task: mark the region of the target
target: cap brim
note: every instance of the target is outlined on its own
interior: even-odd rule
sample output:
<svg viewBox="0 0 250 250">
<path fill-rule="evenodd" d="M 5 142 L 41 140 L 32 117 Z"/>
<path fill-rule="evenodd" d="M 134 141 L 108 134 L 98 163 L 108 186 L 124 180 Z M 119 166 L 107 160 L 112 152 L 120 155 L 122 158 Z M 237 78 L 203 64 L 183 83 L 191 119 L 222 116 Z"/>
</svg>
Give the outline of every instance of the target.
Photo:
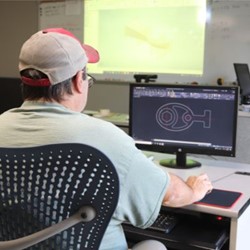
<svg viewBox="0 0 250 250">
<path fill-rule="evenodd" d="M 91 46 L 86 44 L 83 44 L 82 46 L 85 51 L 88 58 L 88 63 L 97 63 L 99 61 L 100 57 L 98 51 Z"/>
</svg>

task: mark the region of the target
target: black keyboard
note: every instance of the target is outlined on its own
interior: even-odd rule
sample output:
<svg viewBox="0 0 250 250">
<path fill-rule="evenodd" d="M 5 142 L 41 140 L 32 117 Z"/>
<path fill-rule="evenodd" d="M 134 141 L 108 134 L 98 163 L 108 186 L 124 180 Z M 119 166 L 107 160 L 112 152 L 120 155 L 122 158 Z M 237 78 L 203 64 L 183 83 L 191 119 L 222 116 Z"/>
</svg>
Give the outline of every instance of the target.
<svg viewBox="0 0 250 250">
<path fill-rule="evenodd" d="M 150 229 L 157 231 L 163 232 L 166 233 L 170 233 L 173 228 L 175 227 L 178 222 L 178 220 L 177 215 L 170 213 L 168 214 L 159 214 L 156 220 L 149 228 Z"/>
</svg>

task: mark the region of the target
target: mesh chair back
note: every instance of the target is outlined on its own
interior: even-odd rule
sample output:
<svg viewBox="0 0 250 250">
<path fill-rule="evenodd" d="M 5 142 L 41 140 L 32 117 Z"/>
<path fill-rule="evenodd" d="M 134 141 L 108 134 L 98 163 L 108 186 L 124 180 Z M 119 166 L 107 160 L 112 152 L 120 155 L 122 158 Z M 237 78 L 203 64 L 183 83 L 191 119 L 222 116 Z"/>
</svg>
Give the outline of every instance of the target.
<svg viewBox="0 0 250 250">
<path fill-rule="evenodd" d="M 0 241 L 4 241 L 26 236 L 45 228 L 67 218 L 78 210 L 82 205 L 91 205 L 96 211 L 96 217 L 91 221 L 87 223 L 80 223 L 52 237 L 27 249 L 56 249 L 61 250 L 65 249 L 69 250 L 84 249 L 98 249 L 104 233 L 117 204 L 119 192 L 119 186 L 117 174 L 111 162 L 104 154 L 92 147 L 80 144 L 56 144 L 25 148 L 0 148 Z"/>
</svg>

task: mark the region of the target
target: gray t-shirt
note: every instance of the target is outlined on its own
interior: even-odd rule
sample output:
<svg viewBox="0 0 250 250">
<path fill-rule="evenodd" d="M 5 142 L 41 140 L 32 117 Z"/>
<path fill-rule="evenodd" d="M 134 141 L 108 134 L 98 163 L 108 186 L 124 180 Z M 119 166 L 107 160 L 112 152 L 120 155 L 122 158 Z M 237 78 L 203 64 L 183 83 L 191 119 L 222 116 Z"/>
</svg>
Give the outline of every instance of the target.
<svg viewBox="0 0 250 250">
<path fill-rule="evenodd" d="M 7 111 L 0 116 L 0 147 L 6 147 L 13 146 L 20 147 L 59 143 L 67 143 L 71 142 L 87 144 L 96 148 L 103 152 L 112 161 L 116 168 L 119 176 L 120 186 L 120 196 L 118 205 L 103 239 L 100 249 L 104 250 L 123 250 L 127 249 L 127 245 L 121 225 L 124 220 L 130 221 L 133 225 L 141 228 L 145 228 L 151 225 L 158 215 L 165 192 L 169 183 L 169 176 L 162 170 L 154 164 L 151 160 L 147 159 L 143 153 L 135 147 L 134 142 L 126 133 L 111 123 L 78 112 L 74 112 L 56 103 L 46 103 L 26 101 L 21 107 Z"/>
</svg>

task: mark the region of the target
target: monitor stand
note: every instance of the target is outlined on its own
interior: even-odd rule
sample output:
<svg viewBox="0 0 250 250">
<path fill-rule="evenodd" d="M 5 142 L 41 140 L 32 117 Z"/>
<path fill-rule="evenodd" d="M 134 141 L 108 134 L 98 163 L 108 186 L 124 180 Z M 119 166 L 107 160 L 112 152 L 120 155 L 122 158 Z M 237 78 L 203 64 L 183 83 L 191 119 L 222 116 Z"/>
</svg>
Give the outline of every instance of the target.
<svg viewBox="0 0 250 250">
<path fill-rule="evenodd" d="M 176 158 L 168 159 L 164 159 L 160 160 L 159 164 L 162 166 L 170 168 L 185 169 L 193 168 L 202 166 L 201 165 L 201 163 L 197 161 L 191 159 L 187 159 L 186 154 L 186 153 L 181 152 L 177 152 L 176 154 Z"/>
</svg>

